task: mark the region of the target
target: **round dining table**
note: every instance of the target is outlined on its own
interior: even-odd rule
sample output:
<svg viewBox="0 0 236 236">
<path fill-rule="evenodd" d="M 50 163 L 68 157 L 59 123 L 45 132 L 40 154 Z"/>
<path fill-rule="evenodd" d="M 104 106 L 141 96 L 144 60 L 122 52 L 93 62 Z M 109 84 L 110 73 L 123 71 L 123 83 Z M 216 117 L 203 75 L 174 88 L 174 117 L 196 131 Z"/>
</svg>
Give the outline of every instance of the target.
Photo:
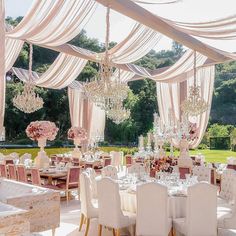
<svg viewBox="0 0 236 236">
<path fill-rule="evenodd" d="M 190 183 L 190 181 L 184 180 L 180 180 L 176 181 L 173 183 L 167 182 L 169 183 L 162 182 L 156 179 L 153 179 L 149 178 L 145 180 L 137 180 L 135 184 L 133 183 L 126 183 L 129 181 L 125 180 L 118 180 L 120 188 L 121 205 L 122 209 L 122 210 L 134 213 L 136 213 L 137 208 L 136 189 L 137 185 L 143 184 L 149 182 L 158 182 L 162 184 L 167 186 L 168 190 L 168 205 L 169 217 L 172 218 L 182 218 L 186 216 L 186 209 L 187 191 L 187 187 L 195 183 Z"/>
</svg>

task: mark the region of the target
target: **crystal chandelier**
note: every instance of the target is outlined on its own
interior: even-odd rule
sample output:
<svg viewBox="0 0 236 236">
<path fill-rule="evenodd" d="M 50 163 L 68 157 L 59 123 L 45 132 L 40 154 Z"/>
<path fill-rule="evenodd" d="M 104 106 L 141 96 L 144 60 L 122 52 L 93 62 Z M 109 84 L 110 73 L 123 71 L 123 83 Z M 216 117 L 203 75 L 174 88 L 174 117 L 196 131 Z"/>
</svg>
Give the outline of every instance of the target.
<svg viewBox="0 0 236 236">
<path fill-rule="evenodd" d="M 121 103 L 117 103 L 113 108 L 107 111 L 107 117 L 112 120 L 115 124 L 119 124 L 123 122 L 129 118 L 130 116 L 130 110 L 125 109 L 122 105 Z"/>
<path fill-rule="evenodd" d="M 24 85 L 22 93 L 19 92 L 13 99 L 13 103 L 15 107 L 16 107 L 20 110 L 25 113 L 32 113 L 42 108 L 44 103 L 42 98 L 37 94 L 35 92 L 35 86 L 33 81 L 32 70 L 33 47 L 30 43 L 29 65 L 29 78 L 27 82 Z"/>
<path fill-rule="evenodd" d="M 104 55 L 99 64 L 99 69 L 98 76 L 91 82 L 86 83 L 84 86 L 85 92 L 89 99 L 95 103 L 97 106 L 110 113 L 112 112 L 109 110 L 116 110 L 115 106 L 117 103 L 122 104 L 125 99 L 127 98 L 129 90 L 130 90 L 127 84 L 122 82 L 120 78 L 120 70 L 118 74 L 113 73 L 113 68 L 110 61 L 108 48 L 109 46 L 109 42 L 110 24 L 109 20 L 110 14 L 110 9 L 108 6 L 107 10 L 106 21 L 106 34 L 105 47 L 105 51 Z"/>
<path fill-rule="evenodd" d="M 196 50 L 194 53 L 194 85 L 190 87 L 189 92 L 189 97 L 181 104 L 181 108 L 184 114 L 190 116 L 197 116 L 201 114 L 206 111 L 209 107 L 209 104 L 201 97 L 200 92 L 200 86 L 197 86 L 196 79 Z"/>
</svg>

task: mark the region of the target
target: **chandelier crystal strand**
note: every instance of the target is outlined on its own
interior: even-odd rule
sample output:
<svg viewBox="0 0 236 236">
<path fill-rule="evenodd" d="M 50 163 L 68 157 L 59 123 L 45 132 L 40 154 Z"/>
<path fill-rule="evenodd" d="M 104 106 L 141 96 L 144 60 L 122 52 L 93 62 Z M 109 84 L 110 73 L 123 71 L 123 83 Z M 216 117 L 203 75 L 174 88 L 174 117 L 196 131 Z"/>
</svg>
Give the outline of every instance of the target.
<svg viewBox="0 0 236 236">
<path fill-rule="evenodd" d="M 115 124 L 119 124 L 123 122 L 129 118 L 130 116 L 130 110 L 125 109 L 122 104 L 117 103 L 113 108 L 107 111 L 107 117 L 112 120 Z"/>
<path fill-rule="evenodd" d="M 28 81 L 25 82 L 22 93 L 19 92 L 13 99 L 13 103 L 15 107 L 16 107 L 20 110 L 25 113 L 32 113 L 42 108 L 44 103 L 42 98 L 38 96 L 39 95 L 35 93 L 35 87 L 33 79 L 32 71 L 33 53 L 33 48 L 32 44 L 30 44 L 29 61 Z"/>
<path fill-rule="evenodd" d="M 196 51 L 194 51 L 194 85 L 189 88 L 189 97 L 181 104 L 181 108 L 184 114 L 188 116 L 194 117 L 199 115 L 208 110 L 209 108 L 209 104 L 202 98 L 200 94 L 201 88 L 200 86 L 197 86 L 197 80 L 196 82 L 197 77 L 196 64 Z"/>
<path fill-rule="evenodd" d="M 128 94 L 130 90 L 127 84 L 122 82 L 120 78 L 120 70 L 117 75 L 117 73 L 113 73 L 113 69 L 109 53 L 110 26 L 110 9 L 111 8 L 107 7 L 106 20 L 106 28 L 105 47 L 105 51 L 100 61 L 99 66 L 99 70 L 98 75 L 93 81 L 89 82 L 84 85 L 84 89 L 87 96 L 93 102 L 102 109 L 106 111 L 107 116 L 111 119 L 116 123 L 119 123 L 130 117 L 130 111 L 125 109 L 123 105 L 124 100 L 128 97 Z"/>
</svg>

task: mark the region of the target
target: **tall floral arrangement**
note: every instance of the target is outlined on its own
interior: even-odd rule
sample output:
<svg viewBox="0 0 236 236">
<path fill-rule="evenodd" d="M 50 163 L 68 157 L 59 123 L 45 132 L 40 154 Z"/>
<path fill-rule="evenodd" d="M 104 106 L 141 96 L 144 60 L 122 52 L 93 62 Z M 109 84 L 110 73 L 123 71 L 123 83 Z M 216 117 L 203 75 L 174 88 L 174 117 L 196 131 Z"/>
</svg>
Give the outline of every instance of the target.
<svg viewBox="0 0 236 236">
<path fill-rule="evenodd" d="M 46 139 L 51 141 L 55 139 L 56 136 L 59 129 L 56 127 L 55 123 L 48 121 L 36 121 L 32 122 L 27 126 L 26 131 L 27 136 L 32 140 Z"/>
<path fill-rule="evenodd" d="M 87 140 L 87 133 L 85 129 L 80 127 L 71 127 L 68 131 L 68 139 L 74 140 L 76 139 L 80 139 L 78 140 L 83 141 Z"/>
</svg>

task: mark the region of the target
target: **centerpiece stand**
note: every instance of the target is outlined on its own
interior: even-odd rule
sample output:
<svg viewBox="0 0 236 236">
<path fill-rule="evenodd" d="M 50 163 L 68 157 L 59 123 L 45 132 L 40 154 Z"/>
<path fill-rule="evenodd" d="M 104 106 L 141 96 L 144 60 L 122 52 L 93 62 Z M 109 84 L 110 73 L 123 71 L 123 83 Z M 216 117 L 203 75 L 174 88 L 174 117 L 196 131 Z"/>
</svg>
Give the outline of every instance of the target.
<svg viewBox="0 0 236 236">
<path fill-rule="evenodd" d="M 38 153 L 37 157 L 35 159 L 35 165 L 36 167 L 41 169 L 41 168 L 45 169 L 49 167 L 50 163 L 50 160 L 46 153 L 44 149 L 46 145 L 46 138 L 42 138 L 38 139 L 38 146 L 40 147 L 40 151 Z"/>
</svg>

